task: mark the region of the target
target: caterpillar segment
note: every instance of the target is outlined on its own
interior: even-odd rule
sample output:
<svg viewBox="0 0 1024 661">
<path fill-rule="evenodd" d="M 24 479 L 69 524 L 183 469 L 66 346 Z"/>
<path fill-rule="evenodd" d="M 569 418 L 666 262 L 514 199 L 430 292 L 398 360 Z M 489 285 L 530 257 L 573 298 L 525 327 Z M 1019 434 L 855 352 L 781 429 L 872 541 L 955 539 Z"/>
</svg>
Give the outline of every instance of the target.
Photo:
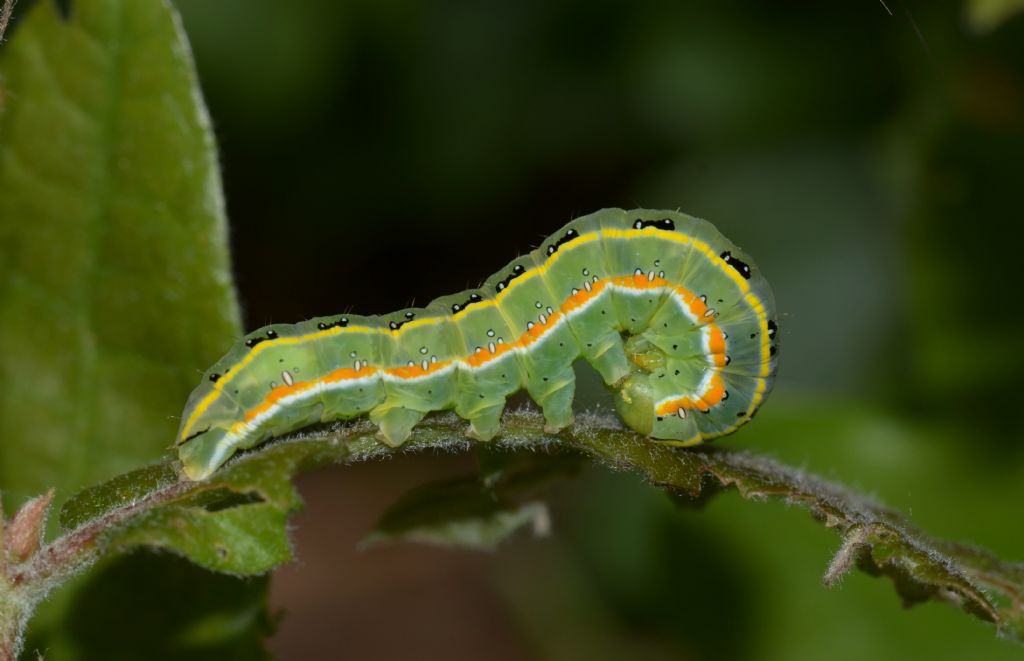
<svg viewBox="0 0 1024 661">
<path fill-rule="evenodd" d="M 204 479 L 238 451 L 314 423 L 369 416 L 384 444 L 400 446 L 427 412 L 450 409 L 468 422 L 467 435 L 482 442 L 497 437 L 507 397 L 524 389 L 542 409 L 548 431 L 557 431 L 572 423 L 576 359 L 587 360 L 615 392 L 617 410 L 626 424 L 656 442 L 687 446 L 731 433 L 753 416 L 772 388 L 777 368 L 777 329 L 772 291 L 752 260 L 708 222 L 672 211 L 606 209 L 568 223 L 531 252 L 511 261 L 477 288 L 439 298 L 425 306 L 379 316 L 341 315 L 261 328 L 245 337 L 208 371 L 187 402 L 177 440 L 184 471 L 190 479 Z"/>
</svg>

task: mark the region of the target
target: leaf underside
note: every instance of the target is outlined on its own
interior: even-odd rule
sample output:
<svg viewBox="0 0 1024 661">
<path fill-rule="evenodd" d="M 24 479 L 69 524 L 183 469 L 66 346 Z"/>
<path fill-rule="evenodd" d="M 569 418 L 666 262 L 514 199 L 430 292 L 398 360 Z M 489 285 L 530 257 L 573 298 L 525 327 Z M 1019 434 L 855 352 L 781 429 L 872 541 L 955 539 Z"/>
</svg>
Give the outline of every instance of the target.
<svg viewBox="0 0 1024 661">
<path fill-rule="evenodd" d="M 889 576 L 906 606 L 929 600 L 949 602 L 994 625 L 1005 637 L 1024 640 L 1024 617 L 1021 606 L 1024 565 L 1004 562 L 982 550 L 932 539 L 912 526 L 903 516 L 841 487 L 769 459 L 726 448 L 677 449 L 655 443 L 623 428 L 613 416 L 581 415 L 572 429 L 551 436 L 543 431 L 543 417 L 531 410 L 506 413 L 502 435 L 483 450 L 480 475 L 420 487 L 391 507 L 368 540 L 372 542 L 407 540 L 488 548 L 526 523 L 544 528 L 537 497 L 545 483 L 574 472 L 582 455 L 613 469 L 631 471 L 687 502 L 700 502 L 721 490 L 734 489 L 747 499 L 778 498 L 807 509 L 815 519 L 838 532 L 844 540 L 823 579 L 830 586 L 854 566 L 874 576 Z M 79 527 L 64 537 L 98 550 L 143 545 L 169 549 L 211 569 L 239 573 L 259 573 L 291 558 L 286 539 L 279 535 L 287 514 L 301 504 L 289 481 L 297 471 L 334 463 L 351 463 L 399 453 L 432 450 L 463 451 L 471 448 L 463 436 L 465 423 L 450 413 L 429 416 L 405 445 L 394 451 L 377 442 L 373 426 L 365 421 L 330 425 L 282 439 L 235 459 L 205 482 L 167 482 L 175 470 L 170 463 L 139 471 L 84 492 L 67 503 L 60 515 L 64 525 Z M 188 535 L 168 535 L 162 523 L 169 518 L 188 531 Z M 257 545 L 267 552 L 254 554 Z"/>
</svg>

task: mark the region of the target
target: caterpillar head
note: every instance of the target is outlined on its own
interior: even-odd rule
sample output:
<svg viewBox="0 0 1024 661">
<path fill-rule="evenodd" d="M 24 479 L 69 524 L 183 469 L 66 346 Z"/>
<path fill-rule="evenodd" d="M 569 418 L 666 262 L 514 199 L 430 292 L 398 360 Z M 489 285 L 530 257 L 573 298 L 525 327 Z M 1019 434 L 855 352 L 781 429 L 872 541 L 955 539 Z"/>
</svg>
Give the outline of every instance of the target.
<svg viewBox="0 0 1024 661">
<path fill-rule="evenodd" d="M 201 480 L 209 476 L 235 449 L 230 439 L 230 430 L 224 427 L 209 427 L 201 429 L 192 436 L 180 443 L 178 450 L 185 474 L 192 480 Z"/>
<path fill-rule="evenodd" d="M 204 379 L 201 385 L 192 392 L 184 409 L 176 443 L 179 447 L 179 453 L 186 475 L 193 480 L 202 479 L 210 474 L 233 450 L 230 437 L 232 428 L 240 422 L 242 414 L 240 407 L 229 397 L 218 396 L 215 386 L 219 374 L 214 371 Z"/>
</svg>

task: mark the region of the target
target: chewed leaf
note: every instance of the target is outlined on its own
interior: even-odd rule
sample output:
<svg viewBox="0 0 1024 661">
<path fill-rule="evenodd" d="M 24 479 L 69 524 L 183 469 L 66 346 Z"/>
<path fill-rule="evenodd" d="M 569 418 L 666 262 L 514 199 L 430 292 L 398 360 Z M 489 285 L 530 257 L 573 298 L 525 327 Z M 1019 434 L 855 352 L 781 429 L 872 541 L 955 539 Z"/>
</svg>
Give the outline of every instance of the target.
<svg viewBox="0 0 1024 661">
<path fill-rule="evenodd" d="M 287 511 L 266 503 L 255 503 L 211 512 L 203 508 L 172 505 L 155 509 L 136 517 L 124 531 L 117 534 L 115 547 L 145 546 L 172 550 L 183 555 L 196 564 L 215 571 L 238 574 L 259 574 L 290 560 L 292 556 L 286 528 Z"/>
<path fill-rule="evenodd" d="M 372 546 L 387 542 L 414 542 L 445 546 L 464 547 L 488 550 L 522 527 L 531 526 L 536 534 L 545 534 L 548 528 L 548 513 L 545 504 L 536 501 L 519 504 L 508 502 L 474 476 L 424 484 L 408 492 L 386 510 L 374 528 L 363 540 L 362 546 Z"/>
<path fill-rule="evenodd" d="M 907 605 L 926 600 L 945 601 L 996 625 L 1006 637 L 1024 640 L 1024 565 L 1005 562 L 982 550 L 936 540 L 915 529 L 903 516 L 840 486 L 764 457 L 725 448 L 690 450 L 662 446 L 623 428 L 614 418 L 582 414 L 571 428 L 556 435 L 545 434 L 543 417 L 533 411 L 507 412 L 501 437 L 480 455 L 481 475 L 423 486 L 410 492 L 387 511 L 367 542 L 408 541 L 488 548 L 527 524 L 542 532 L 547 526 L 546 511 L 536 499 L 536 488 L 550 478 L 571 474 L 580 454 L 612 468 L 634 472 L 683 500 L 734 488 L 747 499 L 779 498 L 809 510 L 816 520 L 840 533 L 845 541 L 824 578 L 831 584 L 853 567 L 891 580 Z M 348 463 L 426 449 L 467 450 L 464 423 L 452 414 L 427 417 L 404 446 L 389 450 L 376 441 L 373 426 L 365 421 L 336 425 L 275 443 L 239 457 L 204 482 L 175 482 L 105 513 L 51 545 L 49 557 L 60 557 L 78 544 L 99 553 L 139 545 L 171 549 L 209 568 L 238 573 L 261 572 L 290 557 L 285 529 L 286 514 L 301 504 L 289 483 L 295 472 L 331 463 Z M 98 495 L 132 491 L 123 479 L 81 495 L 66 508 L 87 511 L 86 502 L 116 502 Z M 222 552 L 223 540 L 230 540 L 227 556 Z M 177 526 L 188 534 L 166 530 Z"/>
</svg>

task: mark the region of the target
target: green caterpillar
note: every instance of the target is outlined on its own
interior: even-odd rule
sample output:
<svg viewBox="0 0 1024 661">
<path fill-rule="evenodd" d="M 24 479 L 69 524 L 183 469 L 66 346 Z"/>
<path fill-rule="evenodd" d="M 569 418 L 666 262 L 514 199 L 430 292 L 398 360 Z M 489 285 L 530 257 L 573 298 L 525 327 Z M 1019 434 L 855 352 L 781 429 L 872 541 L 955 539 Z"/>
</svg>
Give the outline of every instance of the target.
<svg viewBox="0 0 1024 661">
<path fill-rule="evenodd" d="M 187 401 L 178 437 L 179 454 L 187 476 L 196 480 L 207 477 L 237 451 L 311 424 L 369 414 L 383 443 L 398 447 L 427 412 L 450 409 L 469 422 L 467 435 L 484 442 L 498 435 L 506 398 L 524 387 L 542 409 L 549 432 L 571 424 L 575 381 L 573 363 L 582 356 L 616 393 L 618 413 L 629 427 L 660 442 L 686 446 L 730 433 L 751 418 L 772 388 L 777 367 L 775 310 L 771 289 L 750 258 L 707 222 L 678 212 L 608 209 L 571 221 L 533 251 L 514 260 L 478 288 L 439 298 L 427 305 L 380 316 L 343 315 L 263 328 L 248 335 L 211 368 Z"/>
</svg>

